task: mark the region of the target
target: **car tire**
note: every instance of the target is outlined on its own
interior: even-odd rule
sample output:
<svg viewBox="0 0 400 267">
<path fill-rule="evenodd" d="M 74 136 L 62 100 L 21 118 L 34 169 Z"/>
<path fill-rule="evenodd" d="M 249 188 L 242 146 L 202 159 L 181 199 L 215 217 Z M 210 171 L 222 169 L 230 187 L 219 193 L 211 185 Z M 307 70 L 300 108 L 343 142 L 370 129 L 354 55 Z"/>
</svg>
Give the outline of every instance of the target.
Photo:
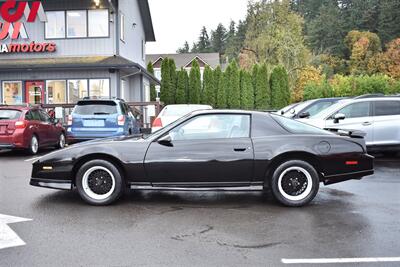
<svg viewBox="0 0 400 267">
<path fill-rule="evenodd" d="M 39 149 L 39 141 L 36 135 L 34 135 L 36 134 L 32 135 L 29 145 L 28 150 L 27 150 L 30 155 L 36 155 L 38 153 Z"/>
<path fill-rule="evenodd" d="M 305 161 L 297 160 L 290 160 L 283 163 L 276 168 L 270 181 L 270 186 L 273 196 L 282 204 L 289 207 L 300 207 L 306 205 L 314 199 L 319 190 L 319 182 L 320 184 L 319 176 L 314 167 Z"/>
<path fill-rule="evenodd" d="M 97 206 L 102 206 L 111 204 L 117 201 L 122 195 L 124 191 L 124 187 L 123 178 L 118 168 L 113 164 L 108 161 L 102 160 L 92 160 L 81 166 L 76 175 L 76 184 L 79 194 L 83 200 L 89 204 Z"/>
<path fill-rule="evenodd" d="M 59 149 L 63 149 L 65 147 L 66 143 L 66 137 L 64 133 L 61 133 L 59 137 L 59 140 L 56 146 Z"/>
</svg>

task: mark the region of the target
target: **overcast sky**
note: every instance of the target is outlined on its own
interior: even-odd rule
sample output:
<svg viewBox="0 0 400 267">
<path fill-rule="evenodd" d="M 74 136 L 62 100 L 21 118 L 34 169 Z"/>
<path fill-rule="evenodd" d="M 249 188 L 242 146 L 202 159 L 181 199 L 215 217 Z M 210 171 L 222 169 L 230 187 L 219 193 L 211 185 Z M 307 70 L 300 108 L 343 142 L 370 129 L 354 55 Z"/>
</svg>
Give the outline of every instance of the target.
<svg viewBox="0 0 400 267">
<path fill-rule="evenodd" d="M 160 53 L 175 53 L 177 49 L 183 45 L 186 39 L 192 47 L 193 41 L 197 41 L 202 26 L 206 26 L 208 30 L 214 29 L 221 21 L 227 28 L 231 19 L 237 22 L 240 19 L 244 19 L 247 9 L 247 4 L 248 0 L 149 0 L 155 33 L 157 42 L 149 42 L 147 45 L 147 54 Z"/>
</svg>

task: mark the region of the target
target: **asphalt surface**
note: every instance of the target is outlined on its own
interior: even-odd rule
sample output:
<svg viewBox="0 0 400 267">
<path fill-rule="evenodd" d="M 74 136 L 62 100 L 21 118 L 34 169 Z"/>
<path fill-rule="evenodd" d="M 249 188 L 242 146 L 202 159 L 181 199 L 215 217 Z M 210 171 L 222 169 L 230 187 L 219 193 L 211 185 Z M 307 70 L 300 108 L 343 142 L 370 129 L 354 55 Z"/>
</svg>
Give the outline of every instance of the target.
<svg viewBox="0 0 400 267">
<path fill-rule="evenodd" d="M 76 192 L 59 191 L 37 188 L 29 186 L 32 157 L 17 152 L 0 152 L 0 214 L 29 218 L 34 220 L 9 225 L 27 244 L 23 246 L 0 250 L 0 266 L 282 266 L 281 259 L 371 257 L 400 257 L 400 158 L 387 158 L 379 156 L 376 162 L 376 174 L 359 181 L 351 181 L 327 187 L 321 186 L 321 190 L 311 205 L 301 208 L 286 208 L 279 205 L 266 194 L 259 192 L 206 192 L 132 191 L 115 205 L 107 207 L 92 207 L 83 203 Z M 340 266 L 400 266 L 400 262 L 389 264 L 345 264 Z"/>
</svg>

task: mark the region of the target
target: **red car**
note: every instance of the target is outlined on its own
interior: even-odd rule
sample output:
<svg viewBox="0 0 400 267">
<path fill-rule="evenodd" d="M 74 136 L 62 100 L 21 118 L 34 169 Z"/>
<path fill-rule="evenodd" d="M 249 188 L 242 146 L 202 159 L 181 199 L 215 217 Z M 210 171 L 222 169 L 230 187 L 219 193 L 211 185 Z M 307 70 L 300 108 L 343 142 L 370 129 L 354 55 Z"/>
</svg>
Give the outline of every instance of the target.
<svg viewBox="0 0 400 267">
<path fill-rule="evenodd" d="M 40 147 L 55 146 L 58 148 L 62 148 L 66 145 L 65 131 L 60 122 L 56 119 L 51 118 L 47 112 L 40 107 L 27 105 L 23 106 L 16 106 L 0 105 L 0 149 L 24 149 L 33 155 L 37 153 Z"/>
</svg>

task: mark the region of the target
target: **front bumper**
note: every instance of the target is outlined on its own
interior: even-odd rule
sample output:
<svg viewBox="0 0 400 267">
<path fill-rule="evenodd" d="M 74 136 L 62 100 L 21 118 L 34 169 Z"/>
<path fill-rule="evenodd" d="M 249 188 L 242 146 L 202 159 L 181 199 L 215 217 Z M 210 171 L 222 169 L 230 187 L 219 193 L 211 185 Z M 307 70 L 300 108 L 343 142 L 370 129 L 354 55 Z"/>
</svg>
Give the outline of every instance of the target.
<svg viewBox="0 0 400 267">
<path fill-rule="evenodd" d="M 45 179 L 35 178 L 31 178 L 30 181 L 30 185 L 38 187 L 48 188 L 52 189 L 67 190 L 72 190 L 73 186 L 72 181 L 66 180 L 61 180 Z"/>
</svg>

